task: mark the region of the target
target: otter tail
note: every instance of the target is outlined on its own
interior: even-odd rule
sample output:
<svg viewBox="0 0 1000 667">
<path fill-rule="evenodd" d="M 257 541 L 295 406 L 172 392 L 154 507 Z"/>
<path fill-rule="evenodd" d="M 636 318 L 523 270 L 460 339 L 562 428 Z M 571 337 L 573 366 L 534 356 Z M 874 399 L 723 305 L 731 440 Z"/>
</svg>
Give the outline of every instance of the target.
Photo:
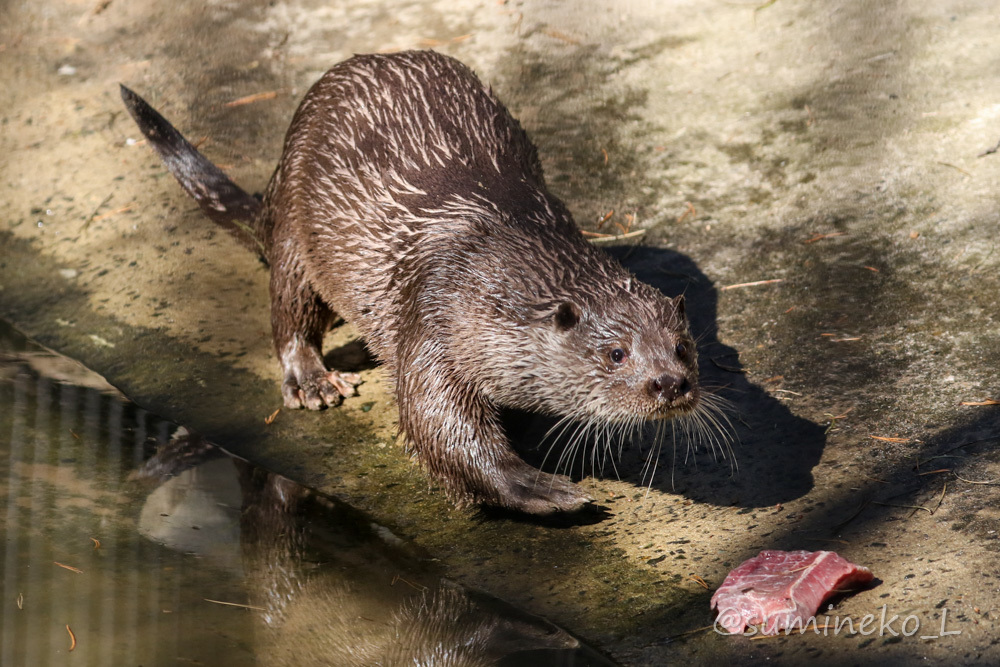
<svg viewBox="0 0 1000 667">
<path fill-rule="evenodd" d="M 255 252 L 266 262 L 266 239 L 258 215 L 261 209 L 261 202 L 231 181 L 222 171 L 203 156 L 160 114 L 138 95 L 121 84 L 121 96 L 127 108 L 146 138 L 158 152 L 167 167 L 188 194 L 196 200 L 204 213 L 211 219 L 227 230 L 242 244 Z"/>
</svg>

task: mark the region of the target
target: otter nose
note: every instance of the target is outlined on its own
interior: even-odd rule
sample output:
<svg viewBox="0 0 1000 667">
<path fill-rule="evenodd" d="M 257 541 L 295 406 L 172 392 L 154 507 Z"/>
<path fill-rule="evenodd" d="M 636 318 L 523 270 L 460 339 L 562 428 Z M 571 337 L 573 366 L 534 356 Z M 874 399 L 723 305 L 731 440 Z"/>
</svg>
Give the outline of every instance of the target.
<svg viewBox="0 0 1000 667">
<path fill-rule="evenodd" d="M 650 381 L 649 389 L 653 397 L 661 400 L 667 403 L 672 403 L 690 391 L 691 387 L 689 380 L 685 377 L 681 377 L 668 373 L 666 373 Z"/>
</svg>

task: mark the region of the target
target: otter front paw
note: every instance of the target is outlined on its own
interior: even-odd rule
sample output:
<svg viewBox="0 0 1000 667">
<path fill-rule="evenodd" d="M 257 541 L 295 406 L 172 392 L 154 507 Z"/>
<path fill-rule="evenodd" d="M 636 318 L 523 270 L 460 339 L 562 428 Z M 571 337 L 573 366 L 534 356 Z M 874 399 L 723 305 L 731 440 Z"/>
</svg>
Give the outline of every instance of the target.
<svg viewBox="0 0 1000 667">
<path fill-rule="evenodd" d="M 286 373 L 282 386 L 282 393 L 285 407 L 293 409 L 304 408 L 316 411 L 327 406 L 334 407 L 340 404 L 344 397 L 356 395 L 356 387 L 360 382 L 360 376 L 356 373 L 343 373 L 322 368 L 296 373 Z"/>
<path fill-rule="evenodd" d="M 515 468 L 503 471 L 503 478 L 498 485 L 497 491 L 500 496 L 494 504 L 510 509 L 535 515 L 577 512 L 595 500 L 567 477 L 542 472 L 526 464 Z"/>
</svg>

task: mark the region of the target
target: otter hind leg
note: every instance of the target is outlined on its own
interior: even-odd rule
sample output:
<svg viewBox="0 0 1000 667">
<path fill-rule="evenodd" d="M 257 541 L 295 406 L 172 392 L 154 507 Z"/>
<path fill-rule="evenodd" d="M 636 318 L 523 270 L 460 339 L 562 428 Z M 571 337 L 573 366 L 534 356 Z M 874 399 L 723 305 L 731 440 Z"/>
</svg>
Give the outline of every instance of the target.
<svg viewBox="0 0 1000 667">
<path fill-rule="evenodd" d="M 355 387 L 361 380 L 357 373 L 345 373 L 327 369 L 322 359 L 322 339 L 336 318 L 336 314 L 321 298 L 310 285 L 301 262 L 284 244 L 275 244 L 275 256 L 272 265 L 270 289 L 271 293 L 271 313 L 273 341 L 283 371 L 282 394 L 285 406 L 289 408 L 304 408 L 315 410 L 339 405 L 344 398 L 356 394 Z"/>
</svg>

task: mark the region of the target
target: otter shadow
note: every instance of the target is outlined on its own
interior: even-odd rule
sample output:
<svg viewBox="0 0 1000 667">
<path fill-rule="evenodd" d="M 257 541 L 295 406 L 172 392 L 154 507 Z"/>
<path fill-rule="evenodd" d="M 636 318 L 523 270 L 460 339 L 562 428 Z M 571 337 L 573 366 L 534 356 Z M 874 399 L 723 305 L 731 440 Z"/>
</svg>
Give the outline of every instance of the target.
<svg viewBox="0 0 1000 667">
<path fill-rule="evenodd" d="M 339 346 L 328 350 L 324 354 L 324 362 L 327 368 L 336 369 L 340 371 L 355 372 L 377 368 L 378 364 L 367 348 L 363 339 L 355 338 Z"/>
<path fill-rule="evenodd" d="M 655 424 L 630 438 L 588 443 L 572 452 L 566 449 L 572 443 L 574 428 L 552 430 L 557 421 L 534 415 L 506 412 L 504 424 L 516 449 L 530 464 L 578 479 L 585 474 L 616 477 L 642 488 L 649 487 L 720 506 L 763 507 L 800 498 L 814 487 L 812 471 L 819 461 L 826 440 L 823 427 L 793 414 L 781 401 L 747 379 L 739 359 L 739 352 L 718 340 L 717 290 L 691 258 L 671 250 L 639 246 L 610 248 L 609 252 L 640 278 L 668 295 L 684 294 L 692 334 L 698 342 L 700 383 L 705 391 L 725 399 L 727 421 L 716 433 L 729 436 L 730 446 L 709 437 L 689 437 L 667 423 L 659 440 Z"/>
</svg>

